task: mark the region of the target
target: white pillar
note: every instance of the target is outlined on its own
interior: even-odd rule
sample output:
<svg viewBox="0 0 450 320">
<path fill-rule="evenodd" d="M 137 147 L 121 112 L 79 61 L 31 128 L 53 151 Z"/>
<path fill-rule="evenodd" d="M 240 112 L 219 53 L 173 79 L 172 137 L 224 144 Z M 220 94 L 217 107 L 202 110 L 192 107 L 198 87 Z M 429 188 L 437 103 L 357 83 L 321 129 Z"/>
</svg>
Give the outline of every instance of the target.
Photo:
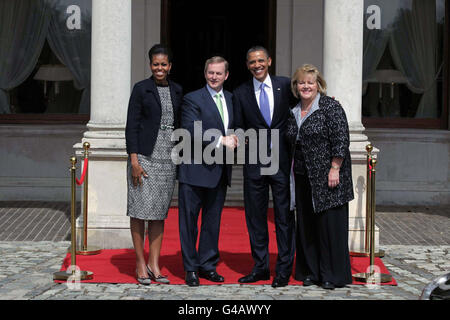
<svg viewBox="0 0 450 320">
<path fill-rule="evenodd" d="M 126 163 L 127 159 L 124 130 L 126 122 L 128 102 L 130 94 L 131 64 L 131 0 L 94 0 L 92 4 L 91 106 L 91 117 L 81 143 L 74 145 L 77 155 L 82 156 L 82 144 L 87 141 L 91 145 L 89 158 L 88 238 L 88 245 L 98 246 L 103 248 L 131 247 L 131 236 L 129 230 L 129 219 L 126 215 L 127 192 L 126 183 Z M 77 222 L 78 244 L 81 240 L 83 224 L 82 215 Z"/>
<path fill-rule="evenodd" d="M 361 105 L 362 83 L 363 31 L 363 15 L 364 5 L 362 0 L 325 0 L 325 7 L 324 30 L 324 76 L 328 84 L 328 94 L 337 98 L 342 104 L 346 112 L 351 129 L 362 131 L 364 130 L 361 123 Z"/>
<path fill-rule="evenodd" d="M 91 117 L 88 127 L 91 131 L 110 131 L 123 129 L 126 121 L 126 115 L 130 91 L 131 69 L 131 2 L 126 0 L 97 0 L 92 2 L 92 32 L 91 85 Z"/>
<path fill-rule="evenodd" d="M 353 179 L 355 198 L 350 204 L 350 218 L 349 222 L 350 232 L 349 240 L 350 250 L 358 251 L 363 248 L 364 244 L 365 217 L 366 213 L 365 207 L 366 199 L 365 189 L 366 183 L 366 152 L 365 148 L 369 141 L 363 133 L 364 129 L 361 121 L 362 109 L 362 75 L 363 53 L 364 1 L 358 0 L 325 0 L 324 25 L 324 76 L 328 85 L 328 95 L 333 96 L 339 101 L 345 110 L 349 124 L 350 132 Z M 378 152 L 374 148 L 374 153 Z"/>
</svg>

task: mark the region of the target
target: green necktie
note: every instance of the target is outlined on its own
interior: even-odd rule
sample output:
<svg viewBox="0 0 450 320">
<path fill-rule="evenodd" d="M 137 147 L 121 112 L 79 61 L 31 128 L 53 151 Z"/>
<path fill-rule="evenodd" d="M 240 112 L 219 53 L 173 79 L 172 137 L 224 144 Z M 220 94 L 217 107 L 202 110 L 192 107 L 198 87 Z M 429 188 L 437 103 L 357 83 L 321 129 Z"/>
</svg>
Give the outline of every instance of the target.
<svg viewBox="0 0 450 320">
<path fill-rule="evenodd" d="M 221 99 L 221 94 L 217 93 L 214 97 L 215 97 L 216 101 L 215 101 L 221 117 L 223 123 L 224 121 L 223 107 Z"/>
</svg>

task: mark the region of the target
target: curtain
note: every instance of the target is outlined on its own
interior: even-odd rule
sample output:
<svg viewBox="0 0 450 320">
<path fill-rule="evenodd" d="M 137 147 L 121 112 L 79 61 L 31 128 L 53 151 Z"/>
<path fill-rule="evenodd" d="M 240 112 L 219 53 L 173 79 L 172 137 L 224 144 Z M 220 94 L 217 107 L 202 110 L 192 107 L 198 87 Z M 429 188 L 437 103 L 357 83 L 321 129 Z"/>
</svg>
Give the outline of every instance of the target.
<svg viewBox="0 0 450 320">
<path fill-rule="evenodd" d="M 389 37 L 389 33 L 386 29 L 376 30 L 370 30 L 364 27 L 363 54 L 363 95 L 367 94 L 368 83 L 369 85 L 369 80 L 373 75 L 376 70 L 385 51 L 388 43 Z M 378 108 L 378 99 L 368 99 L 368 106 L 371 117 L 376 117 L 380 116 Z M 376 98 L 378 94 L 378 89 L 376 91 Z M 372 93 L 369 94 L 372 96 Z"/>
<path fill-rule="evenodd" d="M 366 28 L 364 28 L 363 53 L 363 79 L 365 87 L 364 89 L 364 93 L 367 87 L 367 80 L 372 76 L 378 65 L 386 49 L 389 39 L 389 32 L 386 30 L 369 30 Z"/>
<path fill-rule="evenodd" d="M 437 74 L 437 38 L 436 15 L 436 1 L 413 0 L 411 8 L 399 8 L 398 15 L 390 39 L 390 46 L 391 54 L 397 67 L 408 79 L 407 85 L 409 89 L 415 93 L 423 94 L 417 111 L 415 117 L 418 118 L 434 118 L 438 116 L 437 103 L 437 85 L 436 80 Z"/>
<path fill-rule="evenodd" d="M 92 0 L 48 0 L 51 7 L 51 20 L 47 39 L 52 50 L 61 62 L 69 69 L 73 76 L 75 88 L 83 91 L 79 108 L 73 113 L 88 114 L 90 111 L 90 83 L 91 61 L 91 4 Z M 80 7 L 81 11 L 81 28 L 72 30 L 66 27 L 66 22 L 68 14 L 66 11 L 69 6 L 74 4 Z"/>
<path fill-rule="evenodd" d="M 381 16 L 380 19 L 381 29 L 370 29 L 366 24 L 373 12 L 365 12 L 365 24 L 363 27 L 364 32 L 363 33 L 363 94 L 365 94 L 367 87 L 367 80 L 372 76 L 378 65 L 385 51 L 388 44 L 390 34 L 389 25 L 389 19 L 386 14 L 387 8 L 392 2 L 392 0 L 366 0 L 364 7 L 367 11 L 369 5 L 375 5 L 381 8 L 380 12 Z"/>
<path fill-rule="evenodd" d="M 47 33 L 50 20 L 47 5 L 44 0 L 35 0 L 31 1 L 27 0 L 0 0 L 0 114 L 11 113 L 11 110 L 7 91 L 19 85 L 27 79 L 33 71 L 43 47 Z"/>
<path fill-rule="evenodd" d="M 367 11 L 368 5 L 378 5 L 381 9 L 381 29 L 370 29 L 364 24 L 363 41 L 363 95 L 367 94 L 370 98 L 366 100 L 366 105 L 369 110 L 371 116 L 376 117 L 382 116 L 379 111 L 378 106 L 379 102 L 377 97 L 379 91 L 378 86 L 372 88 L 372 92 L 367 93 L 368 84 L 370 83 L 370 79 L 373 78 L 375 72 L 379 64 L 388 45 L 390 33 L 389 24 L 389 19 L 386 15 L 386 9 L 392 2 L 392 0 L 366 0 L 364 6 Z M 372 13 L 365 12 L 365 23 L 368 21 L 369 17 Z"/>
</svg>

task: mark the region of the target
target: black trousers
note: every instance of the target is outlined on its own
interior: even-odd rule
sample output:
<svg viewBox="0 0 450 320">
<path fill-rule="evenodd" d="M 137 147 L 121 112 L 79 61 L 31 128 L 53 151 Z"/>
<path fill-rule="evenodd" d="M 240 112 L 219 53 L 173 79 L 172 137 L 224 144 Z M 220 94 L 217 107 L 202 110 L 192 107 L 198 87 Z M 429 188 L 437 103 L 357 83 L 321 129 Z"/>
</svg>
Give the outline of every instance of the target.
<svg viewBox="0 0 450 320">
<path fill-rule="evenodd" d="M 252 255 L 254 262 L 253 272 L 260 273 L 269 270 L 269 250 L 268 217 L 267 217 L 269 198 L 269 187 L 271 188 L 274 206 L 274 218 L 278 251 L 275 274 L 285 277 L 291 276 L 295 252 L 295 217 L 290 211 L 290 201 L 289 203 L 290 192 L 289 177 L 284 174 L 280 170 L 276 175 L 268 176 L 262 176 L 258 179 L 244 178 L 244 195 L 246 222 L 250 241 Z"/>
<path fill-rule="evenodd" d="M 321 282 L 329 281 L 338 286 L 342 286 L 352 283 L 352 278 L 350 260 L 348 245 L 348 204 L 326 210 L 322 212 L 315 213 L 313 209 L 310 181 L 306 175 L 295 175 L 295 188 L 297 213 L 296 240 L 296 258 L 295 279 L 302 281 L 308 276 L 314 281 Z"/>
<path fill-rule="evenodd" d="M 220 228 L 221 216 L 225 200 L 227 188 L 226 179 L 222 178 L 217 187 L 213 188 L 209 188 L 199 187 L 183 183 L 179 183 L 179 228 L 181 248 L 184 268 L 185 272 L 196 271 L 215 271 L 219 258 L 219 252 L 218 245 Z M 202 210 L 202 218 L 198 249 L 197 251 L 198 228 L 197 226 L 200 209 Z"/>
</svg>

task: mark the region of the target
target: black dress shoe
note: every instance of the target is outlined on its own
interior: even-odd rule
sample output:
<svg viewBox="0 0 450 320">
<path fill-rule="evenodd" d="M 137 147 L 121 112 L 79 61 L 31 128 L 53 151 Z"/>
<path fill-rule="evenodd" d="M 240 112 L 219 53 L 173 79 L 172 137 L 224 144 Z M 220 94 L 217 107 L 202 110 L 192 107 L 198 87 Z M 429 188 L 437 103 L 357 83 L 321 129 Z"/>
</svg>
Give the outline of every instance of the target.
<svg viewBox="0 0 450 320">
<path fill-rule="evenodd" d="M 309 277 L 306 277 L 303 281 L 303 286 L 306 286 L 304 287 L 310 286 L 314 284 L 313 280 Z"/>
<path fill-rule="evenodd" d="M 199 286 L 199 280 L 198 276 L 196 272 L 186 272 L 185 281 L 187 285 L 192 287 L 197 286 Z"/>
<path fill-rule="evenodd" d="M 335 288 L 334 284 L 328 281 L 326 281 L 322 283 L 322 288 L 325 289 L 330 290 L 334 290 Z"/>
<path fill-rule="evenodd" d="M 206 279 L 213 282 L 224 282 L 224 277 L 220 275 L 215 271 L 200 271 L 199 273 L 199 277 L 202 278 Z"/>
<path fill-rule="evenodd" d="M 238 280 L 239 283 L 251 283 L 263 280 L 269 280 L 270 278 L 270 272 L 268 271 L 264 271 L 266 272 L 258 273 L 253 272 L 243 277 Z"/>
<path fill-rule="evenodd" d="M 277 275 L 274 279 L 272 283 L 272 287 L 274 288 L 287 286 L 289 281 L 289 277 L 282 277 L 284 276 Z"/>
</svg>

